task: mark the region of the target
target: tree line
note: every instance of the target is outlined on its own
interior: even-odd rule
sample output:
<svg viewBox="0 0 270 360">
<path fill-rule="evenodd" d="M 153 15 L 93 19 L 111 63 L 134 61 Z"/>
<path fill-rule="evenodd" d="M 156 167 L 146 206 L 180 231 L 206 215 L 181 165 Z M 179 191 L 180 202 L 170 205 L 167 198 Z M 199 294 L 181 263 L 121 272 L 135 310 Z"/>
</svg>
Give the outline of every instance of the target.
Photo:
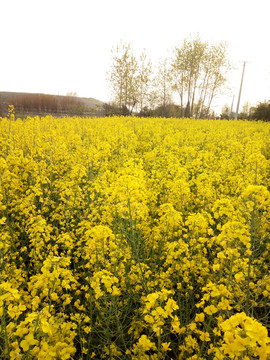
<svg viewBox="0 0 270 360">
<path fill-rule="evenodd" d="M 214 44 L 204 41 L 199 36 L 184 39 L 180 45 L 174 47 L 170 58 L 161 58 L 155 70 L 145 51 L 137 58 L 130 44 L 121 42 L 112 48 L 112 60 L 111 67 L 108 73 L 108 80 L 111 90 L 113 99 L 112 103 L 107 104 L 107 111 L 124 115 L 136 113 L 138 115 L 171 116 L 203 118 L 210 117 L 212 113 L 211 108 L 212 103 L 217 94 L 221 91 L 226 81 L 226 76 L 231 66 L 227 54 L 227 45 L 221 42 Z"/>
<path fill-rule="evenodd" d="M 5 93 L 3 99 L 0 92 L 0 116 L 6 116 L 8 110 L 8 106 L 12 104 L 13 105 L 16 116 L 37 115 L 42 115 L 53 114 L 59 116 L 71 116 L 75 115 L 82 116 L 91 116 L 96 113 L 103 115 L 104 111 L 93 106 L 91 108 L 83 102 L 81 98 L 74 92 L 70 92 L 64 96 L 43 94 L 19 93 Z"/>
<path fill-rule="evenodd" d="M 240 113 L 239 113 L 237 118 L 240 120 L 242 119 L 249 120 L 255 120 L 270 121 L 270 101 L 264 101 L 266 102 L 261 102 L 259 103 L 255 106 L 251 106 L 249 102 L 244 103 L 244 104 Z M 223 119 L 233 119 L 235 118 L 235 114 L 232 110 L 228 104 L 225 104 L 222 109 L 222 113 L 220 114 L 220 118 Z"/>
<path fill-rule="evenodd" d="M 251 115 L 251 119 L 262 120 L 266 121 L 270 121 L 270 100 L 268 101 L 259 103 L 256 107 L 253 108 Z"/>
<path fill-rule="evenodd" d="M 60 97 L 55 95 L 37 94 L 24 94 L 20 96 L 13 96 L 10 100 L 17 112 L 27 113 L 30 112 L 44 113 L 48 113 L 52 112 L 53 113 L 70 112 L 74 107 L 78 107 L 82 105 L 79 99 L 74 96 L 62 96 Z"/>
</svg>

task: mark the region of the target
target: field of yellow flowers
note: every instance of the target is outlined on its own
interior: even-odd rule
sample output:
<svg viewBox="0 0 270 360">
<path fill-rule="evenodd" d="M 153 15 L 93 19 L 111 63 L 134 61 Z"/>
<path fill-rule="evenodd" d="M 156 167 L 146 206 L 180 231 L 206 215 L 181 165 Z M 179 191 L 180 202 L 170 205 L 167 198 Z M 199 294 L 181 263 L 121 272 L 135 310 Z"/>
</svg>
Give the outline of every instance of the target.
<svg viewBox="0 0 270 360">
<path fill-rule="evenodd" d="M 179 359 L 270 359 L 270 224 L 270 123 L 259 122 L 121 117 L 101 118 L 54 118 L 50 116 L 14 120 L 11 112 L 8 117 L 0 120 L 0 360 L 120 359 L 144 360 Z"/>
</svg>

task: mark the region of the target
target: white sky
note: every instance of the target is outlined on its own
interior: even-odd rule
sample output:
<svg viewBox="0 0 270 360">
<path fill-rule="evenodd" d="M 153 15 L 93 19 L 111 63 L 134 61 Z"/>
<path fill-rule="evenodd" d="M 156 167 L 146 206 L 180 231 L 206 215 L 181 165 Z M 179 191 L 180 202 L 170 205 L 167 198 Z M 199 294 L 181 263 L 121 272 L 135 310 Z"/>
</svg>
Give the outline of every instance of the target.
<svg viewBox="0 0 270 360">
<path fill-rule="evenodd" d="M 270 100 L 270 0 L 264 0 L 153 0 L 0 0 L 0 34 L 1 38 L 0 75 L 0 91 L 34 92 L 65 95 L 69 91 L 77 92 L 78 96 L 91 97 L 104 101 L 110 101 L 110 93 L 106 79 L 106 72 L 110 69 L 111 49 L 121 40 L 130 42 L 134 52 L 139 53 L 145 48 L 148 55 L 155 64 L 159 58 L 168 56 L 168 51 L 188 36 L 199 33 L 202 40 L 215 42 L 226 41 L 229 45 L 229 56 L 236 66 L 230 77 L 231 90 L 217 99 L 215 103 L 220 109 L 226 103 L 231 104 L 233 95 L 235 95 L 234 105 L 236 106 L 242 70 L 242 61 L 248 61 L 244 80 L 240 107 L 247 101 L 255 105 L 258 101 Z"/>
</svg>

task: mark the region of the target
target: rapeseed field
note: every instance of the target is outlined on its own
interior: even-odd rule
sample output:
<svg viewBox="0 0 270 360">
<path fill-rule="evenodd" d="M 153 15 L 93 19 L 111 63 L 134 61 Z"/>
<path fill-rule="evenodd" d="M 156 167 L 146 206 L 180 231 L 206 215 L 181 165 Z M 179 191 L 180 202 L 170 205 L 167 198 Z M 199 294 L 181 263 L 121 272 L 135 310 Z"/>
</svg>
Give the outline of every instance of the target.
<svg viewBox="0 0 270 360">
<path fill-rule="evenodd" d="M 260 122 L 122 117 L 100 118 L 72 118 L 34 117 L 15 121 L 11 110 L 9 117 L 0 119 L 0 355 L 0 359 L 46 360 L 57 359 L 132 359 L 147 360 L 176 359 L 270 359 L 270 228 L 270 124 Z"/>
</svg>

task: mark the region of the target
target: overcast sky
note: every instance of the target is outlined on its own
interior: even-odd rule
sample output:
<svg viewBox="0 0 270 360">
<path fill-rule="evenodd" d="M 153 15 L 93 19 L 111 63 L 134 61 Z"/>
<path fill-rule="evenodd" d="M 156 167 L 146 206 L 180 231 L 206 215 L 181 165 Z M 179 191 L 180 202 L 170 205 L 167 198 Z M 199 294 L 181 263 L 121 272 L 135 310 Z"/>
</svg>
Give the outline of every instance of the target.
<svg viewBox="0 0 270 360">
<path fill-rule="evenodd" d="M 88 0 L 0 0 L 1 55 L 0 60 L 0 91 L 34 92 L 65 95 L 68 91 L 76 92 L 80 96 L 96 98 L 103 101 L 110 101 L 110 93 L 106 79 L 106 73 L 110 69 L 111 49 L 121 40 L 131 43 L 134 52 L 139 53 L 145 48 L 148 55 L 155 64 L 160 57 L 167 57 L 171 48 L 180 43 L 185 38 L 198 32 L 202 40 L 216 42 L 227 42 L 229 57 L 236 66 L 230 77 L 230 89 L 216 100 L 217 109 L 226 103 L 231 104 L 234 94 L 236 107 L 242 71 L 243 61 L 247 61 L 240 108 L 247 100 L 254 106 L 258 101 L 270 100 L 270 0 L 264 0 L 202 0 Z"/>
</svg>

